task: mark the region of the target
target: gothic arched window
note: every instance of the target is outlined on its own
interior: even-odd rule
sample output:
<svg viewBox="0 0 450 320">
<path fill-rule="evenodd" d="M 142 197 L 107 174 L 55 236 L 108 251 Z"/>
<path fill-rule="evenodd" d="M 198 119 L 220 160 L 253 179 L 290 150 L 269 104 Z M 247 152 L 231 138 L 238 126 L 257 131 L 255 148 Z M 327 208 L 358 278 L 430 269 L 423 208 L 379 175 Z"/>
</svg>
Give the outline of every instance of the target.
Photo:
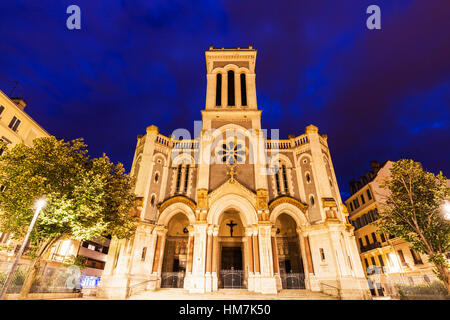
<svg viewBox="0 0 450 320">
<path fill-rule="evenodd" d="M 184 190 L 185 194 L 187 192 L 189 177 L 189 167 L 190 169 L 189 163 L 187 166 L 186 164 L 185 173 Z"/>
<path fill-rule="evenodd" d="M 286 170 L 286 167 L 283 163 L 282 167 L 282 171 L 285 193 L 289 193 L 288 186 Z"/>
<path fill-rule="evenodd" d="M 240 79 L 241 97 L 241 105 L 243 106 L 247 106 L 247 100 L 246 83 L 246 77 L 245 73 L 241 73 L 243 74 L 240 74 Z"/>
<path fill-rule="evenodd" d="M 228 106 L 235 106 L 235 86 L 234 71 L 230 70 L 229 72 L 228 70 Z"/>
<path fill-rule="evenodd" d="M 230 141 L 228 144 L 224 144 L 222 145 L 222 149 L 218 153 L 221 158 L 223 163 L 230 164 L 240 163 L 244 162 L 245 151 L 242 144 L 240 143 L 235 143 L 234 141 Z"/>
<path fill-rule="evenodd" d="M 180 165 L 178 165 L 177 177 L 176 184 L 176 191 L 174 192 L 178 193 L 180 189 L 181 177 L 182 167 L 181 163 Z"/>
<path fill-rule="evenodd" d="M 216 106 L 221 106 L 221 101 L 222 97 L 221 92 L 222 94 L 222 76 L 221 74 L 217 74 L 216 81 Z"/>
<path fill-rule="evenodd" d="M 278 168 L 277 166 L 276 171 L 275 177 L 276 183 L 276 187 L 278 195 L 279 194 L 281 193 L 280 182 Z"/>
</svg>

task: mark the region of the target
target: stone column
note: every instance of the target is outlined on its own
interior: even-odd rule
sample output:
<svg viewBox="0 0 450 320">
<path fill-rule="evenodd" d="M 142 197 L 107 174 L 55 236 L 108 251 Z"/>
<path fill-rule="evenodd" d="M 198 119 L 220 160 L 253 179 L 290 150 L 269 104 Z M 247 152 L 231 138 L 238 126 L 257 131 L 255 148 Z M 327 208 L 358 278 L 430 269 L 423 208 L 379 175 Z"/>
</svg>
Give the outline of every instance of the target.
<svg viewBox="0 0 450 320">
<path fill-rule="evenodd" d="M 189 235 L 188 244 L 187 263 L 187 267 L 186 269 L 187 273 L 192 273 L 192 265 L 193 253 L 194 239 L 193 227 L 191 226 L 188 227 Z"/>
<path fill-rule="evenodd" d="M 184 282 L 184 289 L 189 289 L 190 285 L 190 281 L 192 274 L 193 253 L 194 243 L 194 229 L 192 225 L 191 225 L 187 227 L 187 228 L 189 232 L 189 236 L 188 240 L 187 251 L 186 272 Z"/>
<path fill-rule="evenodd" d="M 314 270 L 311 253 L 309 241 L 309 236 L 305 236 L 304 239 L 305 251 L 306 259 L 307 257 L 308 270 L 310 274 L 314 274 Z"/>
<path fill-rule="evenodd" d="M 155 251 L 153 264 L 152 269 L 152 273 L 157 273 L 159 264 L 160 254 L 161 249 L 162 235 L 161 237 L 158 233 L 157 237 Z"/>
<path fill-rule="evenodd" d="M 276 236 L 277 228 L 273 226 L 272 231 L 271 240 L 272 244 L 273 264 L 274 278 L 275 276 L 276 281 L 276 285 L 277 291 L 281 290 L 282 288 L 282 284 L 279 269 L 278 249 Z"/>
<path fill-rule="evenodd" d="M 256 89 L 255 84 L 255 79 L 256 75 L 254 73 L 252 74 L 246 74 L 247 94 L 247 105 L 250 107 L 257 107 Z"/>
<path fill-rule="evenodd" d="M 272 243 L 273 265 L 273 269 L 275 274 L 279 274 L 279 270 L 278 251 L 276 239 L 276 228 L 273 228 L 272 231 L 271 241 Z"/>
<path fill-rule="evenodd" d="M 253 234 L 253 245 L 254 251 L 253 249 L 254 255 L 254 270 L 255 274 L 260 273 L 260 265 L 259 254 L 258 235 L 257 231 L 256 230 Z"/>
<path fill-rule="evenodd" d="M 212 290 L 217 292 L 218 288 L 218 261 L 219 253 L 218 232 L 218 227 L 214 227 L 213 232 L 213 236 L 212 257 L 212 275 L 211 273 L 212 279 Z"/>
<path fill-rule="evenodd" d="M 240 74 L 236 71 L 234 72 L 235 78 L 235 82 L 234 80 L 235 88 L 235 106 L 237 107 L 241 107 L 242 103 L 241 102 L 241 87 Z"/>
<path fill-rule="evenodd" d="M 269 223 L 260 223 L 258 226 L 258 234 L 257 238 L 259 258 L 258 260 L 260 275 L 260 292 L 267 294 L 277 294 L 277 289 L 276 280 L 274 276 L 273 269 L 273 259 L 271 237 L 272 229 L 272 225 Z"/>
<path fill-rule="evenodd" d="M 305 287 L 306 289 L 310 289 L 309 278 L 309 273 L 308 258 L 306 252 L 305 237 L 303 237 L 303 234 L 301 228 L 297 228 L 297 232 L 299 240 L 299 244 L 300 252 L 302 259 L 302 264 L 304 272 L 305 280 Z"/>
<path fill-rule="evenodd" d="M 217 79 L 217 75 L 215 74 L 209 74 L 208 72 L 207 77 L 207 85 L 206 104 L 206 108 L 212 108 L 216 107 L 216 93 Z"/>
<path fill-rule="evenodd" d="M 222 74 L 222 92 L 221 97 L 222 107 L 227 107 L 228 105 L 228 75 L 227 71 L 224 71 Z"/>
<path fill-rule="evenodd" d="M 206 223 L 195 223 L 194 226 L 195 238 L 194 245 L 192 273 L 191 281 L 189 291 L 192 293 L 205 293 L 205 278 L 207 243 L 207 227 L 208 227 Z"/>
<path fill-rule="evenodd" d="M 152 275 L 151 277 L 153 281 L 150 282 L 148 288 L 152 290 L 156 289 L 156 288 L 160 287 L 161 281 L 161 271 L 163 259 L 165 245 L 165 241 L 167 230 L 165 227 L 158 227 L 155 229 L 156 235 L 156 240 L 155 251 L 153 259 L 152 270 Z"/>
<path fill-rule="evenodd" d="M 207 231 L 207 236 L 206 257 L 206 262 L 205 283 L 205 291 L 207 292 L 211 292 L 212 288 L 212 279 L 211 275 L 212 259 L 212 245 L 213 231 L 211 226 L 210 226 Z"/>
<path fill-rule="evenodd" d="M 247 281 L 248 285 L 248 290 L 250 291 L 254 291 L 254 265 L 253 244 L 253 230 L 249 228 L 250 229 L 246 229 L 247 249 L 248 271 L 247 269 L 248 274 Z"/>
</svg>

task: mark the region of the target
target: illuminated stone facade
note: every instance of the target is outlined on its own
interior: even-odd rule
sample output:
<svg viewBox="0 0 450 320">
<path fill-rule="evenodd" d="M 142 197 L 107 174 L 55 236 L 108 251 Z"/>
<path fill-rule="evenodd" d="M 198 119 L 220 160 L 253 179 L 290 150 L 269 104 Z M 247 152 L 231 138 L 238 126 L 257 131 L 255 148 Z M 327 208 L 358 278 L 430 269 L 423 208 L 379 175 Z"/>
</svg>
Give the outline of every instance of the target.
<svg viewBox="0 0 450 320">
<path fill-rule="evenodd" d="M 212 292 L 225 288 L 239 288 L 253 292 L 272 294 L 290 288 L 329 292 L 336 290 L 343 298 L 367 298 L 370 294 L 358 254 L 352 227 L 347 223 L 328 147 L 326 135 L 320 135 L 317 127 L 311 125 L 299 136 L 286 139 L 267 138 L 261 127 L 261 111 L 257 105 L 255 78 L 256 51 L 252 48 L 216 49 L 211 47 L 206 52 L 207 88 L 205 109 L 201 111 L 202 117 L 201 129 L 193 140 L 186 136 L 181 140 L 177 135 L 168 137 L 160 134 L 156 126 L 149 126 L 144 136 L 139 136 L 131 172 L 137 180 L 135 192 L 142 202 L 140 209 L 140 224 L 133 238 L 128 240 L 113 239 L 98 293 L 100 297 L 123 298 L 144 291 L 157 290 L 162 287 L 181 287 L 196 293 Z"/>
</svg>

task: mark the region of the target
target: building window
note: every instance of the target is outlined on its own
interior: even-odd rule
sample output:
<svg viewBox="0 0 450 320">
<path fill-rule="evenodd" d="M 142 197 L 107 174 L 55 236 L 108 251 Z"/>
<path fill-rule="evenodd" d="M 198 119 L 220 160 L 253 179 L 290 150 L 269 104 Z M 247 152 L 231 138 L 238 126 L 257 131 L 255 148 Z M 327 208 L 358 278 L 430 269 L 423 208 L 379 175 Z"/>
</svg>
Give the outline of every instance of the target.
<svg viewBox="0 0 450 320">
<path fill-rule="evenodd" d="M 406 263 L 404 255 L 402 250 L 399 250 L 397 251 L 401 262 L 402 266 L 406 266 Z"/>
<path fill-rule="evenodd" d="M 143 247 L 142 251 L 141 260 L 141 261 L 145 261 L 145 260 L 146 255 L 147 247 Z"/>
<path fill-rule="evenodd" d="M 366 203 L 365 202 L 364 196 L 362 193 L 360 196 L 362 205 Z"/>
<path fill-rule="evenodd" d="M 245 150 L 242 143 L 236 143 L 233 141 L 231 141 L 227 144 L 223 143 L 222 148 L 222 150 L 219 150 L 218 155 L 222 157 L 222 162 L 228 164 L 232 165 L 236 163 L 244 163 L 245 159 Z"/>
<path fill-rule="evenodd" d="M 372 256 L 371 258 L 372 266 L 376 266 L 376 263 L 374 257 Z"/>
<path fill-rule="evenodd" d="M 177 172 L 176 189 L 176 193 L 178 193 L 180 189 L 181 178 L 182 166 L 180 163 L 178 166 Z"/>
<path fill-rule="evenodd" d="M 4 106 L 0 105 L 0 116 L 2 114 L 5 108 Z"/>
<path fill-rule="evenodd" d="M 185 172 L 184 190 L 185 194 L 187 192 L 189 177 L 189 172 L 190 166 L 188 165 L 186 165 Z"/>
<path fill-rule="evenodd" d="M 216 81 L 216 106 L 221 106 L 222 102 L 221 103 L 222 96 L 221 98 L 222 88 L 222 76 L 221 74 L 217 74 Z"/>
<path fill-rule="evenodd" d="M 234 71 L 230 70 L 229 72 L 228 70 L 228 106 L 235 106 L 235 86 Z"/>
<path fill-rule="evenodd" d="M 370 243 L 369 237 L 366 235 L 365 234 L 365 239 L 368 246 Z"/>
<path fill-rule="evenodd" d="M 381 240 L 382 242 L 386 242 L 386 237 L 385 239 L 384 233 L 382 233 L 380 234 Z"/>
<path fill-rule="evenodd" d="M 360 247 L 360 249 L 364 247 L 363 243 L 362 238 L 358 238 Z"/>
<path fill-rule="evenodd" d="M 245 73 L 241 73 L 243 74 L 240 74 L 240 78 L 241 92 L 241 105 L 243 106 L 247 106 L 247 101 L 246 84 L 246 77 Z"/>
<path fill-rule="evenodd" d="M 371 235 L 372 235 L 372 238 L 375 244 L 377 241 L 376 235 L 373 231 Z"/>
<path fill-rule="evenodd" d="M 419 254 L 413 250 L 411 248 L 410 251 L 414 261 L 414 264 L 423 264 L 422 260 Z"/>
<path fill-rule="evenodd" d="M 311 178 L 309 173 L 306 173 L 306 179 L 307 183 L 310 183 L 311 182 Z"/>
<path fill-rule="evenodd" d="M 156 199 L 155 195 L 152 195 L 150 203 L 153 208 L 155 204 L 155 199 Z"/>
<path fill-rule="evenodd" d="M 369 263 L 367 259 L 368 258 L 364 258 L 365 266 L 366 264 L 366 269 L 370 268 L 369 267 Z"/>
<path fill-rule="evenodd" d="M 324 250 L 323 248 L 320 248 L 320 252 L 321 260 L 324 261 L 325 261 L 325 257 Z"/>
<path fill-rule="evenodd" d="M 367 193 L 366 191 L 368 199 L 371 200 L 372 200 L 372 196 L 370 190 L 371 189 L 367 189 Z"/>
<path fill-rule="evenodd" d="M 159 172 L 155 173 L 154 182 L 157 183 L 158 183 L 159 179 L 159 173 L 157 173 Z"/>
<path fill-rule="evenodd" d="M 282 172 L 285 192 L 286 194 L 289 193 L 288 188 L 287 177 L 286 170 L 286 166 L 284 165 L 282 165 Z"/>
<path fill-rule="evenodd" d="M 378 256 L 378 257 L 381 267 L 384 267 L 384 263 L 383 259 L 381 255 Z"/>
<path fill-rule="evenodd" d="M 314 208 L 315 203 L 314 196 L 311 196 L 310 199 L 311 206 L 313 206 Z"/>
<path fill-rule="evenodd" d="M 281 193 L 280 182 L 278 169 L 277 167 L 277 171 L 275 175 L 276 185 L 278 195 L 279 194 Z"/>
<path fill-rule="evenodd" d="M 18 127 L 19 126 L 21 122 L 18 118 L 14 116 L 10 123 L 9 123 L 8 127 L 14 131 L 17 131 Z"/>
<path fill-rule="evenodd" d="M 350 201 L 350 210 L 352 213 L 353 209 L 353 205 Z"/>
</svg>

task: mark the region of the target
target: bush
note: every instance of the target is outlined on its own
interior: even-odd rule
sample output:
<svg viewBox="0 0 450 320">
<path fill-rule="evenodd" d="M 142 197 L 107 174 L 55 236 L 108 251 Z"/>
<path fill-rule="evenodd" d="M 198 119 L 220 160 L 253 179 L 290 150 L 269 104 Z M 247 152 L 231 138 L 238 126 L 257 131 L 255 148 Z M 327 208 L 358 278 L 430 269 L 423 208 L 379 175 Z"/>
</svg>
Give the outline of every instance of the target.
<svg viewBox="0 0 450 320">
<path fill-rule="evenodd" d="M 399 293 L 401 299 L 407 299 L 408 297 L 427 296 L 439 296 L 444 297 L 448 295 L 446 287 L 439 281 L 434 281 L 431 283 L 425 283 L 414 285 L 398 285 L 396 286 Z"/>
</svg>

